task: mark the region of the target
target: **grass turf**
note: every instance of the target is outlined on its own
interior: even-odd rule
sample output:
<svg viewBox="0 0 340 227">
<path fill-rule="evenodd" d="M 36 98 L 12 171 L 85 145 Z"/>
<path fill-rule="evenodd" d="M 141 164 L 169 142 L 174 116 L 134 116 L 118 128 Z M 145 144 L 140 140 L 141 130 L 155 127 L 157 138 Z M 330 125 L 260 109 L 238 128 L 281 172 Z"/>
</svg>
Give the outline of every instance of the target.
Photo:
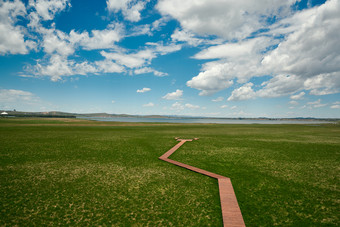
<svg viewBox="0 0 340 227">
<path fill-rule="evenodd" d="M 222 220 L 219 201 L 217 181 L 158 160 L 159 157 L 177 143 L 173 138 L 178 137 L 188 138 L 199 137 L 200 141 L 188 142 L 170 158 L 178 161 L 226 176 L 231 178 L 244 219 L 247 226 L 271 226 L 275 225 L 308 226 L 337 225 L 339 221 L 339 177 L 340 125 L 222 125 L 133 123 L 97 122 L 67 119 L 15 119 L 0 119 L 0 225 L 104 225 L 127 226 L 222 226 Z"/>
</svg>

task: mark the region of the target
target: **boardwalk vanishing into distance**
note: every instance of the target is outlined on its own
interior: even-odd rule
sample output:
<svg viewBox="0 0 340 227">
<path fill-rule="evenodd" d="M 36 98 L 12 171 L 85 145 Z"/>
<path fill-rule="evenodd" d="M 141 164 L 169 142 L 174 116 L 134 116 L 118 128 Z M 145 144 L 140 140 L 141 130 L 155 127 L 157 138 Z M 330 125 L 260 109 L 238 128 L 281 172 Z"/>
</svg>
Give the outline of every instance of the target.
<svg viewBox="0 0 340 227">
<path fill-rule="evenodd" d="M 189 139 L 184 139 L 174 138 L 180 142 L 172 148 L 161 156 L 160 155 L 159 159 L 187 169 L 207 176 L 214 178 L 218 180 L 220 198 L 221 206 L 223 221 L 223 226 L 245 226 L 241 211 L 238 204 L 237 200 L 230 178 L 220 175 L 195 167 L 176 161 L 167 158 L 172 154 L 186 142 L 196 140 L 199 138 Z"/>
</svg>

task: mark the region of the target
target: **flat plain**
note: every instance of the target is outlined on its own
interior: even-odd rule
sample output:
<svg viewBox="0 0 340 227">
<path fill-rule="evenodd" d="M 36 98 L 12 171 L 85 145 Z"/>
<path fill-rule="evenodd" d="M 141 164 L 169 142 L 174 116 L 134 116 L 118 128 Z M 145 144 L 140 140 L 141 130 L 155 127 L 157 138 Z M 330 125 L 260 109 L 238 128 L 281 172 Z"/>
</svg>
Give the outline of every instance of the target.
<svg viewBox="0 0 340 227">
<path fill-rule="evenodd" d="M 148 226 L 222 226 L 222 218 L 220 209 L 217 180 L 183 169 L 157 159 L 178 142 L 173 137 L 188 138 L 200 137 L 198 141 L 188 142 L 172 155 L 171 159 L 231 178 L 246 226 L 269 226 L 278 225 L 301 226 L 335 226 L 339 225 L 340 195 L 339 191 L 340 161 L 340 124 L 300 125 L 263 125 L 259 124 L 245 125 L 191 124 L 137 123 L 100 122 L 70 119 L 10 118 L 2 118 L 0 122 L 0 226 L 29 225 L 79 225 Z"/>
</svg>

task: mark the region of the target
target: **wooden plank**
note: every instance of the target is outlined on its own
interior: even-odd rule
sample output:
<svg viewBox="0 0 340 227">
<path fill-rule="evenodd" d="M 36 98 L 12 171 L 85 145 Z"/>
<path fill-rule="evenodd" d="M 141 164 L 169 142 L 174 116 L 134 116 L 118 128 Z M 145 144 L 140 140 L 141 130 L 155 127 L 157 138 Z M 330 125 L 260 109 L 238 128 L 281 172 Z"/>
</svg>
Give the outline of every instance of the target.
<svg viewBox="0 0 340 227">
<path fill-rule="evenodd" d="M 192 141 L 192 139 L 182 139 L 174 138 L 180 142 L 172 148 L 161 156 L 160 155 L 159 159 L 183 168 L 214 178 L 218 180 L 221 206 L 223 221 L 223 226 L 240 227 L 245 225 L 240 208 L 239 207 L 237 200 L 230 178 L 220 175 L 195 167 L 176 161 L 167 158 L 172 154 L 187 141 Z M 193 139 L 197 141 L 197 138 Z"/>
</svg>

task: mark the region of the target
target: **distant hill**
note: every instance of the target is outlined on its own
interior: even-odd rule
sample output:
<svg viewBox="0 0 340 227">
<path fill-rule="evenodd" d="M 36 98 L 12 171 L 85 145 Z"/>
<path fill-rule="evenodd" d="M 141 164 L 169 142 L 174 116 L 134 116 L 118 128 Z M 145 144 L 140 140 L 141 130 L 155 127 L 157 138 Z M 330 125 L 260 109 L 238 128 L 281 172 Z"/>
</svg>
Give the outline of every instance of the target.
<svg viewBox="0 0 340 227">
<path fill-rule="evenodd" d="M 307 120 L 313 121 L 315 120 L 336 121 L 340 121 L 340 118 L 315 118 L 307 117 L 285 118 L 269 118 L 265 117 L 253 118 L 243 118 L 239 117 L 234 118 L 212 117 L 182 116 L 174 115 L 137 115 L 119 114 L 97 113 L 83 113 L 85 114 L 77 113 L 70 113 L 57 111 L 41 112 L 28 112 L 18 111 L 0 110 L 1 113 L 4 112 L 8 113 L 8 115 L 3 115 L 0 117 L 38 117 L 65 118 L 88 117 L 93 118 L 98 117 L 103 118 L 126 117 L 149 118 L 175 119 L 219 119 L 236 120 L 234 119 L 241 120 L 274 120 L 272 121 L 281 120 L 295 120 L 297 121 L 302 120 L 306 121 Z"/>
<path fill-rule="evenodd" d="M 31 112 L 13 111 L 4 111 L 8 113 L 9 114 L 5 116 L 12 117 L 43 117 L 60 118 L 76 118 L 76 115 L 71 113 L 60 112 L 56 111 L 46 112 Z"/>
</svg>

